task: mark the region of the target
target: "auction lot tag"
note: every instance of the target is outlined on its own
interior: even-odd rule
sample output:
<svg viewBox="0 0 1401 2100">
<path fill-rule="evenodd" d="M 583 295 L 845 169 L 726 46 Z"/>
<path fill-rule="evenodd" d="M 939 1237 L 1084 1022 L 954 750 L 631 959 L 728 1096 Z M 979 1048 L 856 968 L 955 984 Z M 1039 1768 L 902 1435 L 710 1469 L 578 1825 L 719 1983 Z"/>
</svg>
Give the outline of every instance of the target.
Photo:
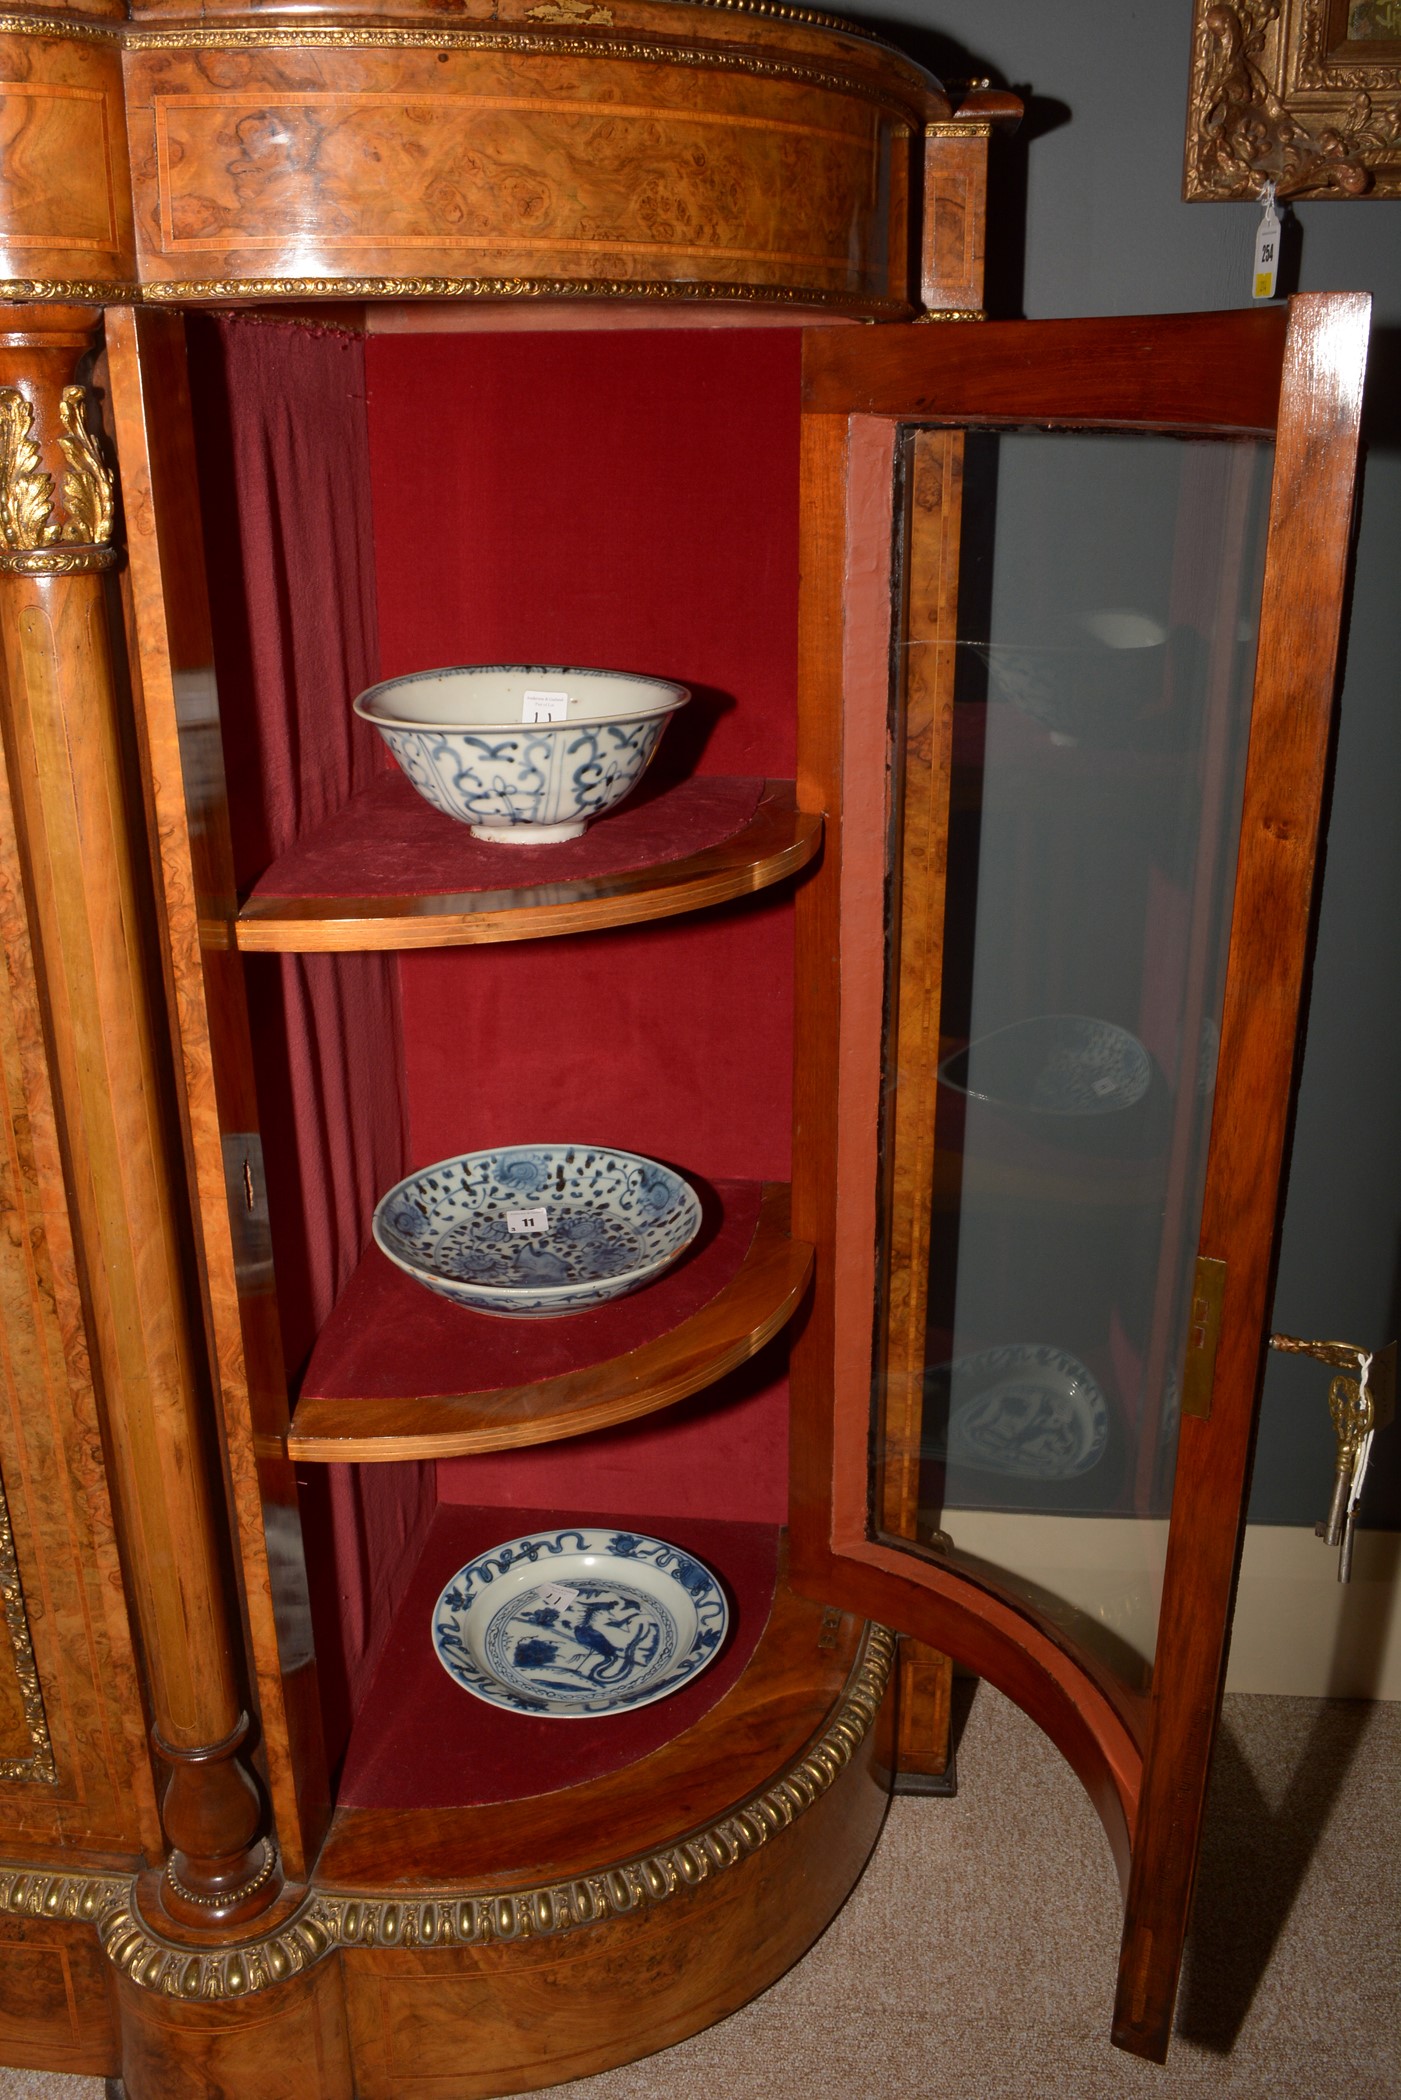
<svg viewBox="0 0 1401 2100">
<path fill-rule="evenodd" d="M 524 693 L 522 719 L 524 723 L 558 722 L 567 720 L 569 697 L 567 693 L 528 690 Z"/>
<path fill-rule="evenodd" d="M 507 1230 L 511 1233 L 540 1233 L 548 1230 L 548 1209 L 544 1206 L 529 1210 L 511 1211 L 506 1212 Z"/>
</svg>

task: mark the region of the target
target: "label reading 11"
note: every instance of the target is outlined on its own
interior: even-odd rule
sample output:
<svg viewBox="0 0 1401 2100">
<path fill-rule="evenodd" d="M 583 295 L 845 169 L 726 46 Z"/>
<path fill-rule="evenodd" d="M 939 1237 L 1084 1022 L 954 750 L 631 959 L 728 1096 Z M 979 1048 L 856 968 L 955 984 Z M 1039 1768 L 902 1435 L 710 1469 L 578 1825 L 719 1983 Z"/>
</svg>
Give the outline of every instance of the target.
<svg viewBox="0 0 1401 2100">
<path fill-rule="evenodd" d="M 536 1594 L 545 1604 L 561 1609 L 565 1608 L 577 1601 L 578 1591 L 565 1585 L 543 1584 L 538 1587 Z"/>
<path fill-rule="evenodd" d="M 568 693 L 527 690 L 524 694 L 522 719 L 524 723 L 558 722 L 567 720 L 569 698 Z"/>
<path fill-rule="evenodd" d="M 507 1227 L 509 1233 L 539 1233 L 548 1231 L 548 1209 L 544 1206 L 529 1210 L 509 1211 L 505 1214 Z"/>
</svg>

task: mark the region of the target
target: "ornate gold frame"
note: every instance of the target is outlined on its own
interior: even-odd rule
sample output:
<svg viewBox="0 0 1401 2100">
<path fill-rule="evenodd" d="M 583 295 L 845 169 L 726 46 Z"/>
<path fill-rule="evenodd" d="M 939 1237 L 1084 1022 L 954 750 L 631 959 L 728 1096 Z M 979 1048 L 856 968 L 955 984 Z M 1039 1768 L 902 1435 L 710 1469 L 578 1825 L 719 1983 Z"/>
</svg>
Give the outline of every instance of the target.
<svg viewBox="0 0 1401 2100">
<path fill-rule="evenodd" d="M 1401 196 L 1401 7 L 1393 0 L 1194 0 L 1194 30 L 1183 192 L 1187 201 L 1243 199 L 1258 197 L 1266 179 L 1273 179 L 1282 198 L 1383 198 Z M 1370 26 L 1390 30 L 1395 17 L 1394 35 L 1355 34 Z"/>
</svg>

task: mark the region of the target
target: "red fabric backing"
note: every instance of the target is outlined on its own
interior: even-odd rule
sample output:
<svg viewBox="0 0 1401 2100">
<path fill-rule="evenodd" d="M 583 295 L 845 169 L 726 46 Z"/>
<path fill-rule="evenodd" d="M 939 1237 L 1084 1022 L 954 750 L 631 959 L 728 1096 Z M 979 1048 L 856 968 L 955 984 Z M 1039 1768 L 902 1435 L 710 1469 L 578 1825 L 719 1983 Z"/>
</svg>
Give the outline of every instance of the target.
<svg viewBox="0 0 1401 2100">
<path fill-rule="evenodd" d="M 512 1509 L 538 1505 L 569 1513 L 581 1506 L 625 1508 L 656 1521 L 717 1516 L 734 1521 L 781 1525 L 787 1522 L 788 1399 L 785 1339 L 781 1336 L 742 1369 L 684 1401 L 636 1423 L 555 1444 L 438 1462 L 439 1501 Z"/>
<path fill-rule="evenodd" d="M 696 696 L 664 736 L 654 768 L 670 779 L 694 771 L 792 778 L 794 760 L 800 343 L 797 331 L 370 337 L 367 367 L 382 676 L 460 662 L 583 663 L 680 679 Z"/>
<path fill-rule="evenodd" d="M 764 783 L 754 778 L 702 777 L 685 780 L 659 793 L 648 793 L 648 781 L 615 812 L 591 823 L 582 838 L 548 846 L 495 845 L 475 839 L 467 826 L 432 808 L 398 769 L 358 793 L 343 809 L 278 859 L 254 887 L 253 894 L 264 897 L 429 895 L 479 892 L 577 880 L 675 861 L 729 839 L 754 815 Z"/>
<path fill-rule="evenodd" d="M 369 479 L 365 431 L 363 346 L 358 339 L 291 326 L 191 317 L 189 334 L 208 564 L 236 869 L 242 884 L 372 777 L 375 743 L 349 715 L 348 698 L 378 675 Z M 399 1024 L 395 959 L 366 955 L 262 960 L 246 972 L 285 1355 L 297 1367 L 363 1249 L 376 1194 L 403 1173 L 406 1110 L 396 1076 Z M 328 1732 L 334 1756 L 432 1509 L 431 1468 L 323 1469 L 304 1488 L 308 1567 Z"/>
<path fill-rule="evenodd" d="M 799 346 L 795 333 L 741 331 L 370 338 L 366 357 L 382 676 L 456 662 L 580 662 L 679 678 L 696 696 L 664 737 L 651 783 L 702 773 L 792 777 L 796 694 Z M 791 903 L 786 896 L 600 936 L 403 956 L 401 978 L 411 1156 L 422 1161 L 493 1144 L 577 1134 L 661 1157 L 702 1178 L 787 1178 L 791 1127 Z M 441 1465 L 440 1492 L 446 1499 L 573 1508 L 587 1488 L 604 1505 L 782 1519 L 786 1391 L 778 1352 L 652 1422 L 563 1445 Z"/>
<path fill-rule="evenodd" d="M 577 1141 L 616 1146 L 666 1160 L 700 1178 L 788 1179 L 791 1154 L 792 915 L 787 901 L 754 899 L 715 911 L 607 933 L 406 956 L 401 978 L 412 1158 L 424 1162 L 498 1144 Z"/>
<path fill-rule="evenodd" d="M 731 1689 L 752 1655 L 771 1608 L 777 1579 L 778 1530 L 751 1525 L 685 1522 L 667 1526 L 666 1538 L 696 1555 L 722 1579 L 731 1603 L 731 1630 L 721 1657 L 682 1691 L 636 1711 L 592 1720 L 551 1720 L 507 1712 L 478 1699 L 454 1682 L 436 1658 L 430 1631 L 433 1606 L 450 1577 L 477 1554 L 521 1534 L 566 1523 L 647 1530 L 636 1516 L 559 1514 L 553 1510 L 491 1510 L 440 1507 L 396 1616 L 350 1745 L 337 1797 L 342 1806 L 414 1809 L 520 1799 L 587 1781 L 647 1756 L 700 1719 Z"/>
<path fill-rule="evenodd" d="M 704 1193 L 706 1215 L 701 1234 L 681 1262 L 645 1289 L 569 1318 L 507 1319 L 478 1313 L 442 1298 L 414 1280 L 372 1246 L 356 1270 L 317 1342 L 303 1385 L 303 1394 L 333 1397 L 401 1397 L 448 1394 L 542 1381 L 622 1354 L 666 1334 L 712 1300 L 736 1274 L 753 1239 L 762 1190 L 756 1183 L 727 1183 Z"/>
</svg>

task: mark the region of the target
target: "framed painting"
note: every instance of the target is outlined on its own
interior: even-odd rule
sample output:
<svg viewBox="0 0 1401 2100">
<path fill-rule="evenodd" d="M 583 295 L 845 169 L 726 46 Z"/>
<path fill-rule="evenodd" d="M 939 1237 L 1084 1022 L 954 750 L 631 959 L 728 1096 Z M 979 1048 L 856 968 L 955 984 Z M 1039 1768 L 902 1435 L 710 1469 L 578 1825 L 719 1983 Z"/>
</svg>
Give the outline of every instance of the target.
<svg viewBox="0 0 1401 2100">
<path fill-rule="evenodd" d="M 1254 198 L 1272 178 L 1281 197 L 1347 199 L 1401 197 L 1401 0 L 1194 0 L 1192 71 L 1185 156 L 1184 195 L 1188 201 Z"/>
</svg>

